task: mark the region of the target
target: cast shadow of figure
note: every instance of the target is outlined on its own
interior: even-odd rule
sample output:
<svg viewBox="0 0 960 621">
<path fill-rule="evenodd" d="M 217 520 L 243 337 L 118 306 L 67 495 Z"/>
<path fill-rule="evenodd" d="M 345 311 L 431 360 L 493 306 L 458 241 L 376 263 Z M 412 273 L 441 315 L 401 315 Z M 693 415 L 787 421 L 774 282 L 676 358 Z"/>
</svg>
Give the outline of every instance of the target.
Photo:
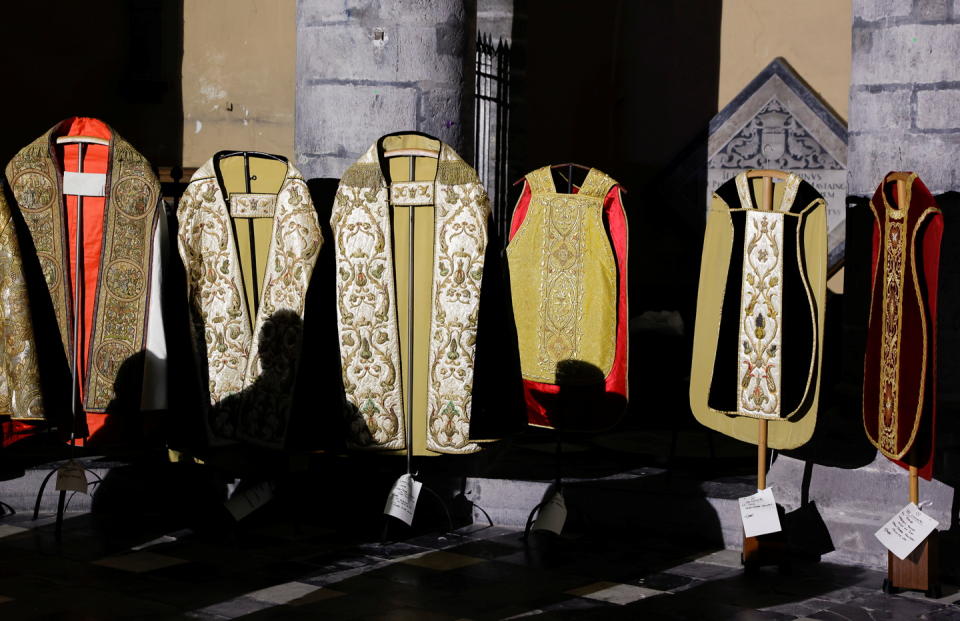
<svg viewBox="0 0 960 621">
<path fill-rule="evenodd" d="M 659 572 L 690 557 L 724 548 L 724 534 L 716 511 L 706 498 L 700 481 L 694 477 L 672 474 L 665 470 L 641 471 L 618 464 L 604 471 L 589 462 L 597 456 L 588 451 L 581 453 L 563 453 L 563 440 L 579 434 L 573 431 L 601 408 L 614 408 L 621 412 L 626 406 L 624 396 L 606 392 L 603 372 L 594 365 L 580 360 L 566 360 L 558 363 L 556 375 L 560 390 L 551 400 L 545 400 L 550 418 L 556 425 L 555 438 L 557 449 L 554 459 L 555 474 L 553 483 L 544 493 L 541 504 L 551 499 L 557 491 L 561 491 L 567 512 L 563 533 L 576 535 L 558 537 L 546 531 L 532 531 L 525 553 L 527 563 L 537 567 L 555 569 L 584 560 L 578 549 L 586 541 L 605 550 L 603 561 L 610 570 L 607 575 L 642 571 Z M 625 553 L 651 545 L 657 550 L 649 559 L 626 558 Z M 671 546 L 651 544 L 650 539 L 670 538 Z"/>
<path fill-rule="evenodd" d="M 291 409 L 298 362 L 301 352 L 303 321 L 297 313 L 288 309 L 281 309 L 266 319 L 256 337 L 255 350 L 259 361 L 260 371 L 253 383 L 239 392 L 230 395 L 211 405 L 207 413 L 207 421 L 214 433 L 220 432 L 224 437 L 247 440 L 259 444 L 282 445 L 288 434 Z"/>
<path fill-rule="evenodd" d="M 295 386 L 287 447 L 301 449 L 335 449 L 343 447 L 343 409 L 344 395 L 340 363 L 338 323 L 336 314 L 335 245 L 330 220 L 339 181 L 334 178 L 314 178 L 307 181 L 312 202 L 317 214 L 323 240 L 306 294 L 304 313 L 302 348 Z"/>
</svg>

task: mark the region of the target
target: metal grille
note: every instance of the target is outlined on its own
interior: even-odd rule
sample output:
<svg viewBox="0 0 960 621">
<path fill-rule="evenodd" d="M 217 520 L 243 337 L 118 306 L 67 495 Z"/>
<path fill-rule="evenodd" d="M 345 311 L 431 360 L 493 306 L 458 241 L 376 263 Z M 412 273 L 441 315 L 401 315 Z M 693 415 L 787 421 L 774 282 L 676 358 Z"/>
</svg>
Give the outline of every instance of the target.
<svg viewBox="0 0 960 621">
<path fill-rule="evenodd" d="M 476 48 L 475 119 L 474 162 L 479 175 L 490 197 L 496 227 L 502 243 L 506 243 L 511 215 L 508 210 L 508 179 L 510 96 L 510 45 L 501 38 L 495 46 L 490 35 L 481 33 L 478 37 Z"/>
</svg>

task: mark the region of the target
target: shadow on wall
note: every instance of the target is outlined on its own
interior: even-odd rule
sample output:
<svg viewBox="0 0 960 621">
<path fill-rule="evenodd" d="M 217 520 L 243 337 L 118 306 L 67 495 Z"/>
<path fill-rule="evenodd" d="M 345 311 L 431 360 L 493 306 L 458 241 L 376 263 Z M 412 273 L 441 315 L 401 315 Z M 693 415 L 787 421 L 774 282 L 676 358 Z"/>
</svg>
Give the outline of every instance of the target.
<svg viewBox="0 0 960 621">
<path fill-rule="evenodd" d="M 163 2 L 152 0 L 110 0 L 96 3 L 38 1 L 5 5 L 0 50 L 5 62 L 5 81 L 17 87 L 5 100 L 5 110 L 16 122 L 8 123 L 0 137 L 0 161 L 5 165 L 18 150 L 58 122 L 70 116 L 91 116 L 109 123 L 155 166 L 177 166 L 181 163 L 183 118 L 180 78 L 183 41 L 183 0 Z"/>
<path fill-rule="evenodd" d="M 625 205 L 630 221 L 631 315 L 647 310 L 681 309 L 686 325 L 691 325 L 703 230 L 672 219 L 670 209 L 645 201 L 645 188 L 703 131 L 717 111 L 721 10 L 721 4 L 686 1 L 664 3 L 626 2 L 592 3 L 588 10 L 577 0 L 543 3 L 516 0 L 514 28 L 514 110 L 511 120 L 511 180 L 543 165 L 572 161 L 602 169 L 626 187 Z"/>
</svg>

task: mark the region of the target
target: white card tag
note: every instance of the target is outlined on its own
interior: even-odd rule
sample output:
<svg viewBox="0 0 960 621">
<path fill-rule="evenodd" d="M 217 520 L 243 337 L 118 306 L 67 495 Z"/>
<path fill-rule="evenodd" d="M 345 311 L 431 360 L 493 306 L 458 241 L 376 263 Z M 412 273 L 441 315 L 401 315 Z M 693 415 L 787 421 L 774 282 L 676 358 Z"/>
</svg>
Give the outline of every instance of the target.
<svg viewBox="0 0 960 621">
<path fill-rule="evenodd" d="M 88 485 L 83 466 L 71 460 L 58 469 L 56 477 L 55 489 L 59 491 L 75 491 L 83 493 L 88 493 Z"/>
<path fill-rule="evenodd" d="M 745 536 L 753 537 L 781 531 L 781 526 L 772 489 L 769 487 L 750 496 L 739 499 L 740 509 Z"/>
<path fill-rule="evenodd" d="M 419 495 L 423 484 L 414 480 L 411 474 L 404 474 L 399 477 L 388 495 L 383 513 L 396 518 L 410 526 L 412 524 Z"/>
<path fill-rule="evenodd" d="M 540 508 L 537 518 L 531 530 L 545 530 L 560 535 L 566 520 L 567 515 L 567 511 L 562 493 L 558 491 Z"/>
<path fill-rule="evenodd" d="M 254 486 L 234 495 L 224 502 L 224 506 L 230 513 L 236 521 L 239 521 L 257 509 L 263 506 L 272 499 L 273 495 L 274 486 L 273 482 L 267 481 Z"/>
<path fill-rule="evenodd" d="M 911 554 L 939 524 L 937 520 L 924 514 L 915 503 L 909 503 L 874 534 L 880 542 L 897 557 L 902 560 Z"/>
<path fill-rule="evenodd" d="M 71 172 L 65 171 L 63 174 L 63 194 L 67 195 L 86 196 L 104 196 L 106 175 L 102 173 L 89 173 Z"/>
</svg>

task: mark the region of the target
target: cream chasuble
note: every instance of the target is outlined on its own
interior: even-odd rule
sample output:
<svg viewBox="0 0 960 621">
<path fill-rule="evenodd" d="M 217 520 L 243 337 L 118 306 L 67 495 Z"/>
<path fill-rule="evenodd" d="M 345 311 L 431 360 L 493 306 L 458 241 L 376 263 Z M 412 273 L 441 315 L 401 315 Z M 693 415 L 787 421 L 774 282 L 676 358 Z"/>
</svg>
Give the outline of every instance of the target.
<svg viewBox="0 0 960 621">
<path fill-rule="evenodd" d="M 185 264 L 195 350 L 208 393 L 205 422 L 212 445 L 241 440 L 269 447 L 282 447 L 285 442 L 300 351 L 305 295 L 323 238 L 305 180 L 294 166 L 279 160 L 250 157 L 248 172 L 243 171 L 243 155 L 217 155 L 196 171 L 182 198 L 178 210 L 180 255 Z"/>
<path fill-rule="evenodd" d="M 383 137 L 343 174 L 331 219 L 336 244 L 338 324 L 350 447 L 372 449 L 405 449 L 408 431 L 414 454 L 464 454 L 480 450 L 477 442 L 495 437 L 478 432 L 477 412 L 488 408 L 477 405 L 474 394 L 480 313 L 492 313 L 503 305 L 499 302 L 481 302 L 481 284 L 490 265 L 488 249 L 489 200 L 474 170 L 445 144 L 424 135 L 400 133 Z M 512 341 L 513 353 L 497 354 L 503 367 L 517 370 L 516 377 L 502 381 L 502 411 L 523 416 L 522 409 L 512 408 L 511 399 L 519 393 L 519 364 L 512 318 L 501 322 L 501 334 Z M 390 150 L 434 150 L 440 157 L 383 157 Z M 407 396 L 412 404 L 412 429 L 406 429 Z M 410 241 L 410 209 L 413 213 L 413 245 Z M 407 299 L 412 277 L 414 301 Z"/>
</svg>

